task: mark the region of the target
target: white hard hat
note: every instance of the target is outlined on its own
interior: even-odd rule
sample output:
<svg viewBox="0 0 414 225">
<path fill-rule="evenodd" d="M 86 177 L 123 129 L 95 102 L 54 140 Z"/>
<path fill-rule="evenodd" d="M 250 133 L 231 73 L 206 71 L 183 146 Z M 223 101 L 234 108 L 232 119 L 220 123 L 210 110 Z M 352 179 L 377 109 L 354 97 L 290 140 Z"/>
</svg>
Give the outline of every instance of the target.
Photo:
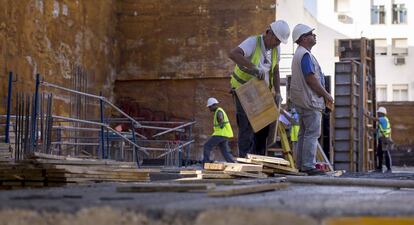
<svg viewBox="0 0 414 225">
<path fill-rule="evenodd" d="M 290 29 L 288 24 L 283 20 L 278 20 L 270 24 L 270 27 L 272 31 L 275 35 L 282 43 L 286 44 L 290 35 Z"/>
<path fill-rule="evenodd" d="M 314 28 L 312 28 L 306 25 L 302 24 L 297 24 L 294 28 L 292 34 L 292 38 L 294 43 L 304 34 L 308 33 L 314 30 Z"/>
<path fill-rule="evenodd" d="M 384 107 L 379 107 L 377 111 L 377 113 L 380 113 L 387 114 L 386 108 Z"/>
<path fill-rule="evenodd" d="M 219 103 L 217 99 L 215 98 L 209 98 L 207 102 L 207 107 L 209 107 L 215 104 L 218 104 Z"/>
</svg>

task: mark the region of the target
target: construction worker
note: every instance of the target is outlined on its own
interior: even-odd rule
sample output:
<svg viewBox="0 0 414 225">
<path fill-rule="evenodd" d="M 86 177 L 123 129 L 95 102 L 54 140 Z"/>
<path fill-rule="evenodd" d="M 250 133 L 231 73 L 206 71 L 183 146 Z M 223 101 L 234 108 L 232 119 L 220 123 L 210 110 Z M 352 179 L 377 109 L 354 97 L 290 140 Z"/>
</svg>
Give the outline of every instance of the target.
<svg viewBox="0 0 414 225">
<path fill-rule="evenodd" d="M 280 50 L 279 46 L 282 41 L 285 45 L 290 35 L 290 30 L 288 24 L 282 20 L 277 20 L 269 25 L 264 34 L 260 35 L 252 36 L 243 41 L 240 45 L 232 50 L 229 55 L 230 59 L 236 63 L 236 65 L 231 76 L 231 86 L 233 91 L 254 77 L 265 80 L 270 90 L 273 90 L 275 100 L 277 105 L 282 101 L 280 93 L 280 77 L 279 72 Z M 238 137 L 239 156 L 244 157 L 249 153 L 264 155 L 267 147 L 266 141 L 269 131 L 269 125 L 256 133 L 253 132 L 252 128 L 236 94 L 234 94 L 236 109 L 237 123 L 239 128 Z"/>
<path fill-rule="evenodd" d="M 207 102 L 207 106 L 211 112 L 214 112 L 213 125 L 213 134 L 204 145 L 203 158 L 203 163 L 207 163 L 211 162 L 210 159 L 210 153 L 215 146 L 219 146 L 220 149 L 223 156 L 227 162 L 234 162 L 233 157 L 230 152 L 230 148 L 228 143 L 229 139 L 233 137 L 233 132 L 228 118 L 224 110 L 218 106 L 218 100 L 214 98 L 209 98 Z"/>
<path fill-rule="evenodd" d="M 390 173 L 392 172 L 391 165 L 392 167 L 392 162 L 390 152 L 391 147 L 393 143 L 392 144 L 391 133 L 391 126 L 389 120 L 386 115 L 387 115 L 387 112 L 385 107 L 379 107 L 377 111 L 378 117 L 378 128 L 377 132 L 378 142 L 377 154 L 378 160 L 378 165 L 377 170 L 382 172 L 383 158 L 384 153 L 385 155 L 385 160 L 387 169 L 386 172 Z"/>
<path fill-rule="evenodd" d="M 291 100 L 299 115 L 299 124 L 300 128 L 297 147 L 297 163 L 299 171 L 312 175 L 320 175 L 325 173 L 315 167 L 316 161 L 316 154 L 318 139 L 321 133 L 321 113 L 325 108 L 325 104 L 333 105 L 333 98 L 325 89 L 325 84 L 324 75 L 318 62 L 311 52 L 312 47 L 316 44 L 316 35 L 313 33 L 314 29 L 304 24 L 297 24 L 293 30 L 292 34 L 293 42 L 299 44 L 295 52 L 292 63 L 292 75 L 290 87 L 290 94 Z"/>
</svg>

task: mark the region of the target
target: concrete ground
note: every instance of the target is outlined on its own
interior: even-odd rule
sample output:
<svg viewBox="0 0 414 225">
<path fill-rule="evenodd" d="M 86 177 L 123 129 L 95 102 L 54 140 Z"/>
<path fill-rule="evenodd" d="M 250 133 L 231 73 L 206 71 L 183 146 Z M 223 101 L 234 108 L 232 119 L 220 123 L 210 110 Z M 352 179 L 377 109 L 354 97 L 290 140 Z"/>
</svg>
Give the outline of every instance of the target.
<svg viewBox="0 0 414 225">
<path fill-rule="evenodd" d="M 414 224 L 414 199 L 414 189 L 400 189 L 368 187 L 323 186 L 317 185 L 291 184 L 287 189 L 269 192 L 229 197 L 209 197 L 205 192 L 167 193 L 118 193 L 115 187 L 132 185 L 130 184 L 105 183 L 101 184 L 81 185 L 58 188 L 14 190 L 0 191 L 0 224 L 25 224 L 14 221 L 28 216 L 34 220 L 41 220 L 41 224 L 53 219 L 44 220 L 45 214 L 56 219 L 56 215 L 63 215 L 82 224 L 82 215 L 122 215 L 122 219 L 128 215 L 140 215 L 146 222 L 141 224 L 153 223 L 170 224 L 190 224 L 203 218 L 207 224 L 219 224 L 223 221 L 227 221 L 227 225 L 234 223 L 228 222 L 235 220 L 234 224 L 252 224 L 258 223 L 267 224 L 265 218 L 272 222 L 275 215 L 279 218 L 285 218 L 288 224 L 342 224 L 332 222 L 332 219 L 345 219 L 342 217 L 362 217 L 373 216 L 379 218 L 384 216 L 397 217 L 408 217 L 408 223 L 398 223 L 393 219 L 391 224 Z M 414 173 L 409 170 L 386 175 L 385 179 L 414 179 Z M 384 178 L 381 174 L 372 173 L 368 174 L 348 174 L 347 177 L 359 177 Z M 26 215 L 20 218 L 19 213 Z M 10 214 L 17 215 L 9 218 Z M 217 188 L 226 188 L 224 185 Z M 131 218 L 134 222 L 138 219 Z M 123 224 L 129 224 L 125 220 Z M 108 219 L 103 222 L 112 221 Z"/>
</svg>

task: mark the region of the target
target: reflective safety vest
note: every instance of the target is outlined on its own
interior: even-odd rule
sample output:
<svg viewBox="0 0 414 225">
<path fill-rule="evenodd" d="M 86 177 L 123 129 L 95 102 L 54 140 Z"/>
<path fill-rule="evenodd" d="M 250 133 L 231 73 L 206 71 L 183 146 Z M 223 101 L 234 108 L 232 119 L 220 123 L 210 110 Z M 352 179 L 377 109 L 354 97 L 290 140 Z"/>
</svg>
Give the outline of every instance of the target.
<svg viewBox="0 0 414 225">
<path fill-rule="evenodd" d="M 214 125 L 213 129 L 214 131 L 212 135 L 213 136 L 221 136 L 229 138 L 232 138 L 233 136 L 233 132 L 227 116 L 225 112 L 222 108 L 218 107 L 215 112 L 214 115 Z M 224 126 L 225 127 L 221 128 L 220 125 L 217 120 L 217 112 L 220 111 L 223 113 Z"/>
<path fill-rule="evenodd" d="M 292 142 L 294 141 L 298 141 L 298 137 L 300 126 L 298 125 L 293 125 L 292 123 L 290 133 L 290 137 Z"/>
<path fill-rule="evenodd" d="M 246 70 L 241 69 L 238 65 L 236 65 L 232 74 L 231 79 L 231 87 L 235 89 L 239 87 L 243 84 L 249 81 L 254 76 L 253 74 L 249 74 Z M 258 66 L 260 61 L 260 57 L 262 53 L 261 45 L 262 39 L 260 35 L 256 36 L 256 47 L 253 54 L 251 55 L 250 60 L 254 65 Z M 271 68 L 269 72 L 269 89 L 272 89 L 273 85 L 273 77 L 274 69 L 277 64 L 278 60 L 277 48 L 273 48 L 272 50 L 272 54 L 271 58 L 272 62 L 271 64 Z"/>
<path fill-rule="evenodd" d="M 383 137 L 389 138 L 391 134 L 391 126 L 389 120 L 386 116 L 382 117 L 386 120 L 386 126 L 384 127 L 383 128 L 380 122 L 379 124 L 380 136 L 385 136 Z"/>
</svg>

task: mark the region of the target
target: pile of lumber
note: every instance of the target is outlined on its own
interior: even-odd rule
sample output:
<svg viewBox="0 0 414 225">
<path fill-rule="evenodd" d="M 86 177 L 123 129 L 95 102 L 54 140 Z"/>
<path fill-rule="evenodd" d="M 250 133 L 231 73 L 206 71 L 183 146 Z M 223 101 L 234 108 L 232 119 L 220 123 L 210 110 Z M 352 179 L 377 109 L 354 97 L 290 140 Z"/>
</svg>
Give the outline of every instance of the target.
<svg viewBox="0 0 414 225">
<path fill-rule="evenodd" d="M 283 158 L 273 157 L 258 155 L 251 154 L 247 154 L 247 158 L 236 158 L 237 162 L 244 163 L 248 165 L 261 165 L 263 168 L 263 173 L 270 175 L 279 174 L 300 175 L 301 175 L 296 168 L 292 168 L 289 162 Z"/>
<path fill-rule="evenodd" d="M 78 183 L 105 182 L 146 182 L 150 181 L 150 172 L 158 172 L 152 169 L 138 169 L 134 163 L 123 162 L 119 162 L 108 160 L 102 160 L 86 159 L 48 155 L 35 152 L 30 159 L 15 163 L 0 164 L 0 188 L 35 187 L 44 187 L 61 186 L 69 184 Z"/>
</svg>

